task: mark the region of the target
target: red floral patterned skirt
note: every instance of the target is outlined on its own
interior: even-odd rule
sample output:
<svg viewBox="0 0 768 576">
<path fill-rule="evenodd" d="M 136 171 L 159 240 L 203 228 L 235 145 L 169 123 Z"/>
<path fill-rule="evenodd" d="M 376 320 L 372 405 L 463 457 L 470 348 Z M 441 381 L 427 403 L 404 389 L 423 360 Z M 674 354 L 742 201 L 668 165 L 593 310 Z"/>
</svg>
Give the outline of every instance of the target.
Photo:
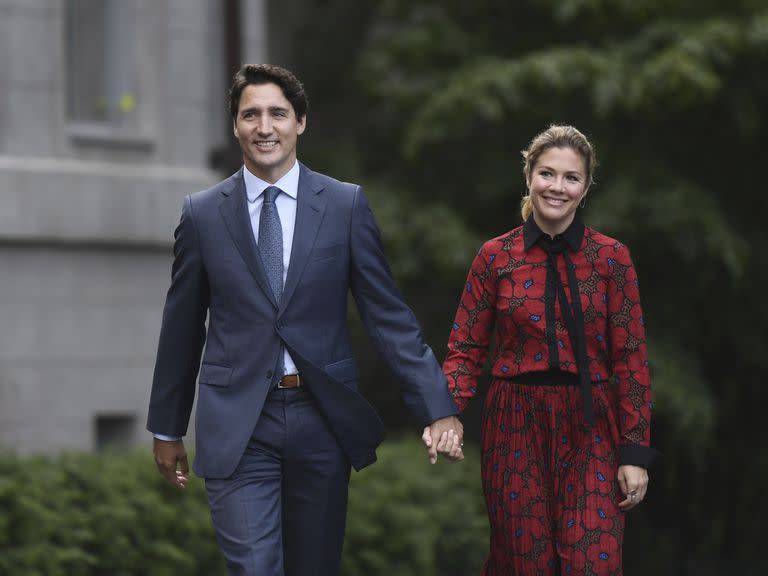
<svg viewBox="0 0 768 576">
<path fill-rule="evenodd" d="M 482 571 L 483 576 L 586 575 L 621 575 L 624 516 L 617 505 L 623 498 L 616 479 L 619 440 L 615 391 L 608 383 L 594 383 L 592 389 L 596 424 L 590 428 L 584 422 L 581 392 L 578 386 L 523 384 L 504 379 L 495 379 L 491 384 L 484 406 L 482 441 L 482 480 L 491 528 L 490 553 Z"/>
</svg>

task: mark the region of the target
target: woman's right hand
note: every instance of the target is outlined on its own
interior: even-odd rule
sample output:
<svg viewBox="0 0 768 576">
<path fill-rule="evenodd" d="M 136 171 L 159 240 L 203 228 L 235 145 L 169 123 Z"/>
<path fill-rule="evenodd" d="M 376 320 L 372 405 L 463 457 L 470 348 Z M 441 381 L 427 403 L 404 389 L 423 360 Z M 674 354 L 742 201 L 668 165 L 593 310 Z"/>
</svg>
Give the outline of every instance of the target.
<svg viewBox="0 0 768 576">
<path fill-rule="evenodd" d="M 429 459 L 432 464 L 436 463 L 438 453 L 443 454 L 450 462 L 457 462 L 464 459 L 463 448 L 463 426 L 460 421 L 455 416 L 451 416 L 434 421 L 432 425 L 425 427 L 422 435 L 422 439 L 429 453 Z"/>
</svg>

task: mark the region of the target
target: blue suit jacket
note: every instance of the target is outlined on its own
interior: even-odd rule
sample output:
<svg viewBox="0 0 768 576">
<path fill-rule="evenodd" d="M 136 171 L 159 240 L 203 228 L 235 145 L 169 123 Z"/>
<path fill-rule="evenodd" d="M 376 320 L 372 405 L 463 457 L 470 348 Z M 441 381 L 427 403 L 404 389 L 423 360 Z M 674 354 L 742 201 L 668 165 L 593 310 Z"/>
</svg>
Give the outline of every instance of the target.
<svg viewBox="0 0 768 576">
<path fill-rule="evenodd" d="M 202 477 L 227 477 L 234 471 L 249 440 L 272 382 L 281 341 L 285 344 L 352 465 L 358 470 L 376 461 L 375 450 L 383 438 L 383 425 L 378 415 L 358 391 L 358 370 L 351 349 L 347 324 L 347 302 L 350 289 L 369 334 L 401 385 L 406 403 L 423 425 L 456 412 L 443 375 L 431 350 L 423 340 L 418 322 L 396 288 L 384 257 L 379 232 L 360 186 L 337 181 L 301 165 L 293 248 L 281 302 L 275 302 L 259 257 L 250 222 L 242 169 L 210 189 L 186 197 L 175 236 L 172 280 L 165 305 L 149 409 L 147 428 L 154 433 L 182 436 L 186 433 L 196 388 L 200 388 L 197 406 L 195 472 Z"/>
</svg>

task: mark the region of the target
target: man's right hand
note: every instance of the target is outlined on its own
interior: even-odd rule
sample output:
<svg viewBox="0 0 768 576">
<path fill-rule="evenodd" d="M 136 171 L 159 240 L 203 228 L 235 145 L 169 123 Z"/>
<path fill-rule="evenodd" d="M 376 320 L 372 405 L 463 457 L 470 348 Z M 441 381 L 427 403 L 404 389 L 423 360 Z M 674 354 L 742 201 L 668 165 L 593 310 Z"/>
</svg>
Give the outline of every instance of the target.
<svg viewBox="0 0 768 576">
<path fill-rule="evenodd" d="M 189 471 L 188 461 L 184 445 L 182 440 L 167 441 L 154 438 L 153 445 L 153 451 L 156 464 L 163 477 L 172 485 L 177 488 L 182 489 L 186 487 Z"/>
</svg>

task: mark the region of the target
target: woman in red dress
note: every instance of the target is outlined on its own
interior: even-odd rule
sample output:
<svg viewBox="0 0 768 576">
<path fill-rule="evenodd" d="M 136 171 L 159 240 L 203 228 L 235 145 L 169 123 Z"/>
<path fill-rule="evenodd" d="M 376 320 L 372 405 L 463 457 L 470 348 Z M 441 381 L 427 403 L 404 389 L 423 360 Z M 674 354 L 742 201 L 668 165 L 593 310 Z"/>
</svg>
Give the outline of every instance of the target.
<svg viewBox="0 0 768 576">
<path fill-rule="evenodd" d="M 488 576 L 578 574 L 621 575 L 625 512 L 638 505 L 645 497 L 654 450 L 649 447 L 651 399 L 644 327 L 636 275 L 627 246 L 584 225 L 576 209 L 585 202 L 596 162 L 592 146 L 582 133 L 570 126 L 552 126 L 534 138 L 524 156 L 524 173 L 528 190 L 522 204 L 523 225 L 485 243 L 472 264 L 455 319 L 443 368 L 456 403 L 462 411 L 475 393 L 493 336 L 492 381 L 484 405 L 481 448 L 482 482 L 491 528 L 490 552 L 481 574 Z M 456 460 L 458 436 L 443 434 L 437 450 Z"/>
</svg>

